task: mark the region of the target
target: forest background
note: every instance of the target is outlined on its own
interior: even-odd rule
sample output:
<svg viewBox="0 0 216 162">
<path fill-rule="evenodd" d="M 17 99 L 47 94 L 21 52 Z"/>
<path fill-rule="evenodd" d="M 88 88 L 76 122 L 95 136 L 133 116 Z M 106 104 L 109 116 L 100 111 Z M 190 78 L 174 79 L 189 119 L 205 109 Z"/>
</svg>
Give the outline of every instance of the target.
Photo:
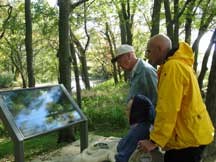
<svg viewBox="0 0 216 162">
<path fill-rule="evenodd" d="M 160 33 L 166 33 L 171 39 L 175 47 L 179 41 L 185 41 L 191 45 L 193 49 L 195 58 L 194 67 L 204 99 L 208 110 L 215 127 L 216 125 L 216 96 L 215 92 L 216 86 L 216 0 L 156 0 L 152 1 L 144 0 L 79 0 L 75 1 L 65 0 L 60 0 L 56 4 L 55 1 L 37 0 L 0 0 L 0 88 L 9 88 L 20 87 L 25 88 L 38 86 L 42 84 L 55 84 L 59 83 L 63 84 L 74 97 L 81 108 L 85 107 L 83 95 L 83 89 L 92 90 L 91 80 L 113 80 L 111 86 L 117 86 L 127 83 L 127 74 L 123 72 L 116 64 L 112 64 L 110 60 L 114 57 L 116 47 L 121 44 L 125 43 L 133 45 L 135 48 L 137 56 L 146 60 L 145 55 L 146 44 L 149 38 L 154 35 Z M 68 141 L 68 138 L 73 139 L 73 133 L 69 129 L 59 132 L 59 136 L 62 141 Z M 216 145 L 215 141 L 207 151 L 208 156 L 213 155 L 216 151 Z M 208 36 L 203 42 L 204 36 L 207 32 Z M 74 79 L 75 87 L 71 84 Z M 80 86 L 83 82 L 84 87 Z"/>
</svg>

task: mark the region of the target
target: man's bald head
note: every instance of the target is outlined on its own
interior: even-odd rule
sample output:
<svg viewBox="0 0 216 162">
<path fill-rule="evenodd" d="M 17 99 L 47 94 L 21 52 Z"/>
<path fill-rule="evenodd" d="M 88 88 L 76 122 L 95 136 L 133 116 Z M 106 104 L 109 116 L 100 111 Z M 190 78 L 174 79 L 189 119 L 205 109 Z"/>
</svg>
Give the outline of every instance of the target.
<svg viewBox="0 0 216 162">
<path fill-rule="evenodd" d="M 159 65 L 163 63 L 169 50 L 173 49 L 172 48 L 172 43 L 169 37 L 163 34 L 158 34 L 150 38 L 147 45 L 147 57 L 149 58 L 149 62 L 153 65 Z"/>
<path fill-rule="evenodd" d="M 153 35 L 155 36 L 151 37 L 148 43 L 153 43 L 157 45 L 162 47 L 166 47 L 168 50 L 172 49 L 172 43 L 169 37 L 164 34 L 156 34 L 158 35 Z"/>
</svg>

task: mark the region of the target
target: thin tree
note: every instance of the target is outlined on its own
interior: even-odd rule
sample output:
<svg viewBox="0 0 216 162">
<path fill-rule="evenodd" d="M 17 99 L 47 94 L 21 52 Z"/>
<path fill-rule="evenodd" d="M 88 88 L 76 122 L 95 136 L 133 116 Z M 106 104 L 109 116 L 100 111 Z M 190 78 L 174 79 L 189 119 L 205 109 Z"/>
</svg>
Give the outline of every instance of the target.
<svg viewBox="0 0 216 162">
<path fill-rule="evenodd" d="M 116 40 L 114 34 L 111 30 L 112 29 L 108 28 L 110 36 L 111 41 L 113 45 L 112 50 L 113 48 L 112 52 L 113 50 L 113 55 L 116 50 Z M 122 80 L 121 70 L 120 66 L 117 65 L 116 70 L 118 74 L 118 77 L 116 77 L 120 79 L 117 81 Z"/>
<path fill-rule="evenodd" d="M 172 16 L 171 8 L 171 4 L 170 0 L 164 0 L 165 15 L 166 19 L 166 24 L 167 34 L 170 38 L 172 41 L 173 47 L 177 47 L 178 46 L 179 38 L 179 33 L 180 19 L 183 14 L 184 13 L 186 8 L 193 0 L 186 0 L 182 6 L 182 8 L 180 8 L 179 0 L 175 0 L 173 1 L 174 11 Z"/>
<path fill-rule="evenodd" d="M 216 95 L 215 91 L 216 87 L 216 38 L 215 36 L 213 40 L 212 40 L 214 45 L 214 49 L 212 61 L 211 70 L 210 70 L 208 86 L 207 92 L 206 101 L 207 108 L 209 112 L 215 127 L 216 127 L 216 117 L 215 119 L 216 113 Z"/>
<path fill-rule="evenodd" d="M 70 46 L 71 54 L 73 69 L 75 77 L 76 87 L 76 94 L 77 102 L 80 108 L 82 107 L 81 102 L 81 89 L 79 76 L 80 76 L 79 68 L 78 66 L 76 54 L 76 50 L 74 46 L 74 41 L 73 43 L 72 38 L 70 40 Z M 73 37 L 71 35 L 69 36 Z M 69 32 L 71 33 L 71 31 Z"/>
<path fill-rule="evenodd" d="M 202 14 L 199 27 L 198 35 L 193 44 L 192 47 L 193 50 L 195 55 L 194 65 L 193 67 L 196 72 L 197 70 L 198 61 L 197 63 L 198 57 L 199 47 L 199 43 L 201 39 L 208 29 L 209 26 L 212 21 L 216 15 L 216 6 L 213 4 L 215 3 L 214 0 L 206 0 L 208 1 L 203 1 L 203 3 L 201 7 L 202 7 Z"/>
<path fill-rule="evenodd" d="M 81 70 L 82 78 L 84 82 L 85 86 L 86 89 L 90 89 L 90 84 L 88 70 L 87 65 L 86 54 L 86 50 L 88 50 L 84 48 L 86 47 L 83 47 L 81 43 L 72 31 L 71 32 L 71 36 L 72 40 L 76 46 L 76 47 L 79 52 L 78 56 L 81 63 Z"/>
<path fill-rule="evenodd" d="M 88 70 L 86 57 L 86 53 L 89 45 L 90 39 L 90 35 L 88 34 L 87 25 L 87 7 L 85 2 L 89 0 L 81 0 L 79 4 L 73 5 L 72 10 L 72 12 L 74 8 L 83 3 L 84 3 L 84 30 L 87 38 L 86 42 L 84 46 L 82 44 L 77 38 L 71 29 L 71 32 L 70 32 L 72 40 L 76 46 L 76 47 L 79 52 L 78 56 L 81 63 L 81 73 L 82 79 L 85 85 L 86 90 L 91 88 L 90 83 Z"/>
<path fill-rule="evenodd" d="M 214 50 L 213 55 L 211 68 L 210 73 L 208 80 L 209 80 L 208 85 L 206 100 L 205 104 L 206 102 L 207 109 L 210 115 L 211 119 L 213 122 L 214 127 L 216 128 L 216 117 L 215 119 L 216 113 L 216 95 L 215 91 L 216 87 L 216 37 L 214 37 L 213 42 L 214 46 Z M 211 160 L 209 161 L 214 161 L 216 158 L 215 156 L 216 152 L 216 140 L 214 140 L 212 144 L 209 145 L 206 149 L 206 155 L 205 153 L 206 158 L 205 158 L 204 162 L 209 162 L 208 158 L 210 157 Z"/>
<path fill-rule="evenodd" d="M 26 58 L 27 66 L 28 86 L 30 87 L 34 87 L 35 85 L 34 71 L 33 64 L 33 58 L 32 41 L 32 26 L 31 9 L 31 0 L 25 0 L 25 15 L 26 31 L 26 36 L 25 40 L 26 50 Z"/>
<path fill-rule="evenodd" d="M 58 53 L 59 61 L 59 83 L 63 84 L 66 88 L 68 92 L 72 94 L 71 85 L 71 52 L 70 54 L 71 49 L 70 44 L 70 31 L 69 20 L 69 16 L 72 10 L 83 3 L 88 0 L 81 0 L 75 3 L 71 4 L 71 0 L 60 0 L 58 1 L 59 9 L 59 49 Z M 63 142 L 71 142 L 75 140 L 74 133 L 73 135 L 73 130 L 71 127 L 63 130 L 59 131 L 58 143 Z"/>
<path fill-rule="evenodd" d="M 111 54 L 112 58 L 114 58 L 114 52 L 111 38 L 110 34 L 110 30 L 108 22 L 106 22 L 106 28 L 105 35 L 107 40 L 109 44 L 109 48 L 111 48 L 109 50 Z M 118 77 L 117 68 L 115 63 L 112 63 L 113 67 L 113 73 L 114 83 L 117 84 L 118 84 Z"/>
<path fill-rule="evenodd" d="M 151 37 L 159 33 L 160 29 L 160 16 L 161 6 L 162 0 L 154 0 L 154 4 L 153 8 L 152 19 L 151 34 Z"/>
<path fill-rule="evenodd" d="M 201 71 L 198 78 L 198 81 L 200 89 L 204 88 L 203 87 L 203 82 L 206 72 L 208 69 L 207 70 L 207 65 L 210 53 L 212 48 L 214 44 L 214 41 L 212 40 L 216 39 L 216 28 L 213 34 L 209 45 L 204 55 L 204 57 L 202 63 Z"/>
<path fill-rule="evenodd" d="M 192 23 L 195 16 L 200 5 L 203 0 L 199 0 L 196 5 L 196 3 L 195 3 L 196 1 L 192 1 L 188 6 L 185 13 L 185 42 L 188 42 L 186 43 L 191 44 L 191 40 L 192 28 Z"/>
<path fill-rule="evenodd" d="M 12 65 L 13 66 L 15 67 L 16 73 L 17 71 L 20 75 L 22 80 L 22 87 L 25 88 L 27 87 L 26 71 L 25 64 L 26 62 L 22 59 L 24 58 L 22 49 L 23 45 L 23 43 L 21 42 L 12 42 L 5 37 L 6 38 L 4 38 L 7 44 L 6 45 L 10 50 L 9 58 L 10 58 Z"/>
<path fill-rule="evenodd" d="M 132 31 L 134 16 L 136 9 L 136 3 L 134 0 L 133 7 L 131 7 L 130 2 L 129 0 L 120 0 L 120 6 L 119 8 L 119 4 L 113 1 L 116 7 L 119 17 L 119 23 L 121 35 L 121 44 L 127 44 L 132 45 L 133 41 L 133 36 Z"/>
<path fill-rule="evenodd" d="M 72 94 L 71 87 L 71 59 L 69 38 L 69 21 L 70 7 L 71 3 L 70 0 L 59 0 L 58 5 L 59 3 L 59 49 L 58 53 L 59 63 L 59 83 L 64 85 L 70 94 L 71 92 Z M 71 127 L 59 131 L 58 142 L 58 143 L 65 142 L 71 142 L 75 140 L 75 138 L 73 134 L 73 131 Z"/>
<path fill-rule="evenodd" d="M 6 30 L 6 26 L 9 21 L 10 17 L 11 17 L 12 9 L 13 9 L 12 6 L 8 5 L 10 4 L 4 4 L 6 5 L 2 4 L 4 5 L 0 4 L 0 9 L 7 7 L 7 18 L 3 21 L 2 28 L 2 32 L 0 34 L 0 39 L 2 39 L 4 35 Z"/>
<path fill-rule="evenodd" d="M 133 37 L 132 30 L 134 18 L 135 12 L 137 8 L 136 1 L 133 2 L 132 6 L 131 8 L 130 0 L 120 0 L 120 4 L 113 0 L 114 5 L 115 4 L 119 17 L 119 23 L 121 38 L 121 44 L 127 44 L 132 45 L 133 43 Z M 124 74 L 124 80 L 127 81 L 129 77 L 129 73 L 125 71 Z"/>
</svg>

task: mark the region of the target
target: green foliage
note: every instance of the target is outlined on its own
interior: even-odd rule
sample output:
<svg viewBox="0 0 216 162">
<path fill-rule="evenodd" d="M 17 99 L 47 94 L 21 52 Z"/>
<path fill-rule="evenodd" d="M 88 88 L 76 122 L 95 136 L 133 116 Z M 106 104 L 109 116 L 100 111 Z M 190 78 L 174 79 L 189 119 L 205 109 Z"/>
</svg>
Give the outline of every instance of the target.
<svg viewBox="0 0 216 162">
<path fill-rule="evenodd" d="M 38 137 L 40 138 L 35 138 L 29 141 L 27 141 L 24 143 L 25 147 L 25 157 L 28 159 L 32 158 L 32 155 L 36 155 L 48 152 L 49 151 L 54 150 L 62 146 L 62 144 L 58 145 L 57 144 L 58 133 L 56 132 L 53 133 L 45 136 Z M 34 147 L 37 146 L 36 148 Z"/>
<path fill-rule="evenodd" d="M 46 1 L 40 0 L 32 3 L 32 9 L 33 33 L 33 42 L 35 57 L 34 56 L 35 63 L 34 68 L 35 72 L 35 76 L 37 83 L 44 83 L 49 82 L 56 81 L 58 77 L 58 60 L 57 56 L 58 42 L 58 10 L 55 8 L 50 7 Z"/>
<path fill-rule="evenodd" d="M 89 121 L 89 125 L 90 129 L 95 129 L 104 127 L 102 128 L 106 129 L 108 127 L 112 127 L 117 128 L 126 127 L 127 124 L 124 112 L 123 111 L 123 110 L 117 107 L 111 107 L 107 109 L 87 109 L 84 111 L 87 116 Z"/>
<path fill-rule="evenodd" d="M 25 150 L 25 158 L 28 159 L 34 158 L 34 156 L 40 154 L 57 149 L 57 148 L 62 147 L 62 143 L 61 145 L 57 145 L 57 139 L 58 133 L 53 133 L 45 136 L 41 136 L 37 138 L 30 140 L 24 142 Z M 0 138 L 0 159 L 6 158 L 7 160 L 4 161 L 8 161 L 8 159 L 12 159 L 13 149 L 13 142 L 8 139 L 4 139 L 3 142 Z"/>
<path fill-rule="evenodd" d="M 10 73 L 3 73 L 1 74 L 0 75 L 0 88 L 6 88 L 11 86 L 13 82 L 13 79 L 14 75 Z"/>
<path fill-rule="evenodd" d="M 37 2 L 32 2 L 32 6 L 31 10 L 32 14 L 32 39 L 34 66 L 34 72 L 35 78 L 37 83 L 40 83 L 56 81 L 58 77 L 57 48 L 58 50 L 58 12 L 57 8 L 52 8 L 48 5 L 46 1 L 41 0 Z M 10 3 L 13 7 L 13 11 L 11 16 L 8 22 L 5 27 L 6 31 L 3 39 L 1 39 L 0 50 L 0 71 L 13 71 L 16 75 L 16 80 L 20 80 L 23 79 L 27 80 L 26 63 L 25 37 L 25 22 L 24 1 L 15 1 Z M 5 10 L 0 10 L 0 13 L 5 13 L 3 17 L 7 17 Z M 0 25 L 2 20 L 0 15 Z"/>
<path fill-rule="evenodd" d="M 1 122 L 1 119 L 0 122 L 0 137 L 4 137 L 2 136 L 6 137 L 8 134 L 3 125 Z"/>
<path fill-rule="evenodd" d="M 127 119 L 125 113 L 126 99 L 127 91 L 126 93 L 127 86 L 125 83 L 121 83 L 115 86 L 113 82 L 113 80 L 108 80 L 110 81 L 105 82 L 100 85 L 89 91 L 85 91 L 83 94 L 82 103 L 84 112 L 86 115 L 88 119 L 89 125 L 89 129 L 92 130 L 108 130 L 113 129 L 115 130 L 120 128 L 122 129 L 126 129 L 128 125 Z"/>
<path fill-rule="evenodd" d="M 5 140 L 1 140 L 0 143 L 1 147 L 0 148 L 0 159 L 4 158 L 5 157 L 13 154 L 13 143 L 8 139 L 3 139 Z"/>
</svg>

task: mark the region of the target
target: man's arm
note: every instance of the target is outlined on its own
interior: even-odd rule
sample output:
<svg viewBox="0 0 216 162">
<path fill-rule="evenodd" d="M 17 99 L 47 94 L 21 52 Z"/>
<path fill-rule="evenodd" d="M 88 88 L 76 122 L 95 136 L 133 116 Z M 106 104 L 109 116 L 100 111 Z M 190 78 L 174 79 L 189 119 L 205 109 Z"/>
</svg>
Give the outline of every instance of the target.
<svg viewBox="0 0 216 162">
<path fill-rule="evenodd" d="M 181 69 L 181 65 L 179 64 L 175 61 L 168 61 L 164 66 L 162 70 L 159 82 L 158 89 L 158 100 L 156 108 L 156 117 L 154 123 L 154 127 L 151 133 L 150 134 L 150 139 L 156 142 L 159 146 L 164 147 L 167 143 L 172 135 L 176 123 L 178 112 L 180 111 L 182 99 L 183 97 L 183 75 L 181 74 L 182 70 Z"/>
</svg>

